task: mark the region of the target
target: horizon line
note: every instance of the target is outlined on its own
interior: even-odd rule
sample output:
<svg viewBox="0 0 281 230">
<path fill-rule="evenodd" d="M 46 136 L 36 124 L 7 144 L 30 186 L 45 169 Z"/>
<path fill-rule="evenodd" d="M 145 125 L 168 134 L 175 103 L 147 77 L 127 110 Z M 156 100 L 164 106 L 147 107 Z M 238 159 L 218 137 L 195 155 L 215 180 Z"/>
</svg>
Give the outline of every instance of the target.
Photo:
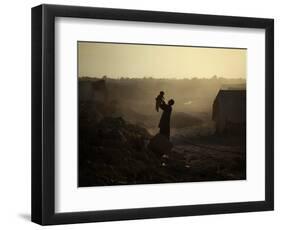
<svg viewBox="0 0 281 230">
<path fill-rule="evenodd" d="M 124 79 L 128 80 L 130 79 L 151 80 L 189 80 L 196 79 L 201 80 L 206 79 L 204 80 L 217 79 L 236 80 L 246 80 L 246 77 L 232 78 L 223 77 L 214 75 L 215 76 L 209 77 L 186 77 L 180 78 L 182 77 L 176 78 L 164 78 L 146 77 L 113 77 L 109 77 L 106 75 L 105 75 L 101 77 L 85 76 L 78 76 L 78 78 L 85 78 L 102 79 L 119 80 L 124 80 Z"/>
</svg>

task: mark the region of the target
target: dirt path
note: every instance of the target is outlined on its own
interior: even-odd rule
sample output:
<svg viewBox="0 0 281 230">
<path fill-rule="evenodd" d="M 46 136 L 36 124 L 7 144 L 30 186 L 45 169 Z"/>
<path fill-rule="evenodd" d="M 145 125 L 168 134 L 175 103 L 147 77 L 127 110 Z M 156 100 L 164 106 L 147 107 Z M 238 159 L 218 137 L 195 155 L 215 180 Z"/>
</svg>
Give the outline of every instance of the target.
<svg viewBox="0 0 281 230">
<path fill-rule="evenodd" d="M 183 167 L 188 169 L 187 177 L 186 180 L 193 181 L 199 181 L 222 180 L 237 180 L 246 179 L 246 155 L 244 149 L 241 145 L 235 145 L 209 144 L 203 144 L 190 141 L 185 141 L 184 143 L 178 144 L 174 146 L 171 155 L 166 157 L 169 158 L 170 156 L 170 163 L 177 164 L 177 167 Z"/>
</svg>

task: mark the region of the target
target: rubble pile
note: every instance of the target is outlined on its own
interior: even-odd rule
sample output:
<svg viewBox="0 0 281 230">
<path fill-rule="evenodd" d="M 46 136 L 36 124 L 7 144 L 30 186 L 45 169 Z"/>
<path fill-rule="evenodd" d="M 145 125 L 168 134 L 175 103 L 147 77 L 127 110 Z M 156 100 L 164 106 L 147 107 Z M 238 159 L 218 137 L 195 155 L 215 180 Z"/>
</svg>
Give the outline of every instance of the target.
<svg viewBox="0 0 281 230">
<path fill-rule="evenodd" d="M 158 151 L 154 152 L 148 148 L 149 141 L 152 137 L 145 129 L 137 125 L 130 124 L 120 117 L 105 117 L 94 126 L 82 126 L 83 130 L 79 129 L 79 186 L 92 186 L 132 184 L 171 182 L 176 180 L 170 170 L 166 167 L 162 156 L 167 153 L 167 149 L 162 153 Z"/>
</svg>

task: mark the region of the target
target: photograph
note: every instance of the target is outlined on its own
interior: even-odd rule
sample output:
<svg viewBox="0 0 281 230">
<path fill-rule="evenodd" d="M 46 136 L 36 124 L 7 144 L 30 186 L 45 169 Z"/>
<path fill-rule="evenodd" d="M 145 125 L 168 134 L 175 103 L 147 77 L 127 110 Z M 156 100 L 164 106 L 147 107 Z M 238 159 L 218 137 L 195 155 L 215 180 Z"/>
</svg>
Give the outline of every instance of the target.
<svg viewBox="0 0 281 230">
<path fill-rule="evenodd" d="M 75 224 L 95 222 L 104 222 L 176 217 L 210 215 L 240 213 L 274 211 L 274 50 L 274 18 L 253 13 L 237 15 L 235 11 L 219 15 L 205 14 L 195 10 L 161 11 L 158 5 L 153 9 L 150 4 L 145 10 L 121 6 L 122 8 L 41 4 L 32 8 L 31 13 L 31 191 L 31 221 L 41 225 Z M 249 219 L 248 227 L 254 222 Z M 268 225 L 268 221 L 264 221 L 264 226 Z"/>
<path fill-rule="evenodd" d="M 150 184 L 240 180 L 246 180 L 246 90 L 247 68 L 247 48 L 241 47 L 216 47 L 158 44 L 142 44 L 88 41 L 77 41 L 78 121 L 78 187 Z"/>
</svg>

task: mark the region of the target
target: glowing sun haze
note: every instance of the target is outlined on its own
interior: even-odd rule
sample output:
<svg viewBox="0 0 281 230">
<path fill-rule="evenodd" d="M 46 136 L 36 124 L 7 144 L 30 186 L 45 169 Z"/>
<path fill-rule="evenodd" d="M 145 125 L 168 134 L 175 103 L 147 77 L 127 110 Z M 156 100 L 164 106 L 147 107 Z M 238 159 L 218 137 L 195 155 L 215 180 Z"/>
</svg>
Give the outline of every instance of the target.
<svg viewBox="0 0 281 230">
<path fill-rule="evenodd" d="M 246 69 L 247 49 L 241 49 L 218 48 L 198 47 L 176 46 L 152 45 L 126 44 L 108 43 L 83 42 L 78 42 L 78 69 L 79 77 L 87 76 L 94 77 L 101 77 L 105 75 L 111 78 L 129 77 L 140 78 L 146 77 L 161 78 L 209 78 L 215 75 L 219 77 L 230 78 L 246 78 Z"/>
</svg>

